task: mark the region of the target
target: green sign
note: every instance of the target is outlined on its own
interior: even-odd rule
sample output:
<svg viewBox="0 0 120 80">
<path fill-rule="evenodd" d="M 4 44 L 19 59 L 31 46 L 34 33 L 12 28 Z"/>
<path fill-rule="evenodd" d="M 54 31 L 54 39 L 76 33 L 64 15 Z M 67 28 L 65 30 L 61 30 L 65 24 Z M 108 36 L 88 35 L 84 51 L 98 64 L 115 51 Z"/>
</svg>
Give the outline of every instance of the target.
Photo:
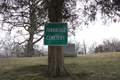
<svg viewBox="0 0 120 80">
<path fill-rule="evenodd" d="M 44 35 L 44 45 L 60 45 L 58 46 L 63 45 L 67 45 L 68 37 L 67 24 L 68 23 L 47 23 L 45 24 Z"/>
</svg>

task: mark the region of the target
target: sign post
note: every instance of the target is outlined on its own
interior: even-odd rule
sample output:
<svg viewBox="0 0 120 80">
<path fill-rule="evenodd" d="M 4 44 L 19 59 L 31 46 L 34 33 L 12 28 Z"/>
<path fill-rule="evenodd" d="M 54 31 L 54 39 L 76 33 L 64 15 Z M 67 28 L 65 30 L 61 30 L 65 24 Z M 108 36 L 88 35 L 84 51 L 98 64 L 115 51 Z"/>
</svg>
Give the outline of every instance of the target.
<svg viewBox="0 0 120 80">
<path fill-rule="evenodd" d="M 44 45 L 58 46 L 67 45 L 68 39 L 68 34 L 67 23 L 45 23 L 44 36 Z"/>
</svg>

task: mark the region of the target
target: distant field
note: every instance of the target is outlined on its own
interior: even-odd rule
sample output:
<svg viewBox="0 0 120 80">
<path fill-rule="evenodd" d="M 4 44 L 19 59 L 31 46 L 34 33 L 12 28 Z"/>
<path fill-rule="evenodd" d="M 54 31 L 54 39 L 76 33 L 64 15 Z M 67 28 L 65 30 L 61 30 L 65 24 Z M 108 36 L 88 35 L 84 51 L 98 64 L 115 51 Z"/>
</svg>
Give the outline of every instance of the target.
<svg viewBox="0 0 120 80">
<path fill-rule="evenodd" d="M 108 53 L 90 54 L 81 54 L 77 56 L 79 57 L 65 57 L 65 63 L 67 70 L 73 75 L 69 77 L 54 78 L 50 78 L 46 77 L 47 67 L 47 57 L 41 57 L 23 58 L 0 58 L 0 80 L 120 80 L 120 52 L 114 52 L 112 53 Z"/>
</svg>

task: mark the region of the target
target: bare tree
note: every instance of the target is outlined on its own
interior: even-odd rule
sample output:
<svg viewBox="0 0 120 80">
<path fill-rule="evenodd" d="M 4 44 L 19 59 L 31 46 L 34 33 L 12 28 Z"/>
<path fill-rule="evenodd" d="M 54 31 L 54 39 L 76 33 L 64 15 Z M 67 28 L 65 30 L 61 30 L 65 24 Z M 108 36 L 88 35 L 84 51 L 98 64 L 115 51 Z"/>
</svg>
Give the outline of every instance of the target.
<svg viewBox="0 0 120 80">
<path fill-rule="evenodd" d="M 22 49 L 20 45 L 18 43 L 14 41 L 14 38 L 8 37 L 4 39 L 3 39 L 1 43 L 2 46 L 1 46 L 0 50 L 3 56 L 4 55 L 6 57 L 10 57 L 12 52 L 14 52 L 12 51 L 16 52 L 17 56 L 20 57 L 21 55 Z"/>
<path fill-rule="evenodd" d="M 88 53 L 94 53 L 95 51 L 96 46 L 97 48 L 96 44 L 98 43 L 95 42 L 91 44 L 88 48 Z"/>
<path fill-rule="evenodd" d="M 107 49 L 108 52 L 112 52 L 116 51 L 120 49 L 119 46 L 120 48 L 120 40 L 116 38 L 113 38 L 109 39 L 104 39 L 103 42 L 103 47 L 105 52 Z"/>
<path fill-rule="evenodd" d="M 112 50 L 113 52 L 119 50 L 120 50 L 120 40 L 116 38 L 112 38 L 111 41 L 112 46 Z"/>
<path fill-rule="evenodd" d="M 78 42 L 76 43 L 75 47 L 75 51 L 80 54 L 87 54 L 87 50 L 88 48 L 86 43 L 84 39 L 82 43 Z"/>
<path fill-rule="evenodd" d="M 77 53 L 81 51 L 82 45 L 79 43 L 81 42 L 77 42 L 75 45 L 75 52 Z"/>
<path fill-rule="evenodd" d="M 111 44 L 112 46 L 110 39 L 104 39 L 103 42 L 103 46 L 104 52 L 111 52 L 112 51 L 112 47 Z"/>
<path fill-rule="evenodd" d="M 84 39 L 83 42 L 83 50 L 84 54 L 87 54 L 87 45 Z"/>
</svg>

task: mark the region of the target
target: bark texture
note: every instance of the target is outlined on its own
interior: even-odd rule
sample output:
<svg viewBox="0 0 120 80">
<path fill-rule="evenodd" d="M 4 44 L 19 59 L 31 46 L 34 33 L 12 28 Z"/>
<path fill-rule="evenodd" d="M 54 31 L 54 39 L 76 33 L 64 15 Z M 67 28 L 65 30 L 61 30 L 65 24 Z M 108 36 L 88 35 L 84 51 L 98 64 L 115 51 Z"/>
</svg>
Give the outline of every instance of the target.
<svg viewBox="0 0 120 80">
<path fill-rule="evenodd" d="M 34 33 L 35 32 L 30 32 L 29 37 L 28 43 L 27 46 L 27 57 L 32 57 L 34 53 L 33 45 Z"/>
<path fill-rule="evenodd" d="M 29 1 L 30 13 L 29 12 L 30 17 L 29 15 L 30 25 L 28 29 L 29 35 L 29 37 L 27 45 L 27 57 L 32 57 L 34 53 L 33 44 L 34 46 L 33 42 L 35 32 L 34 34 L 34 32 L 36 29 L 35 23 L 35 19 L 34 15 L 35 17 L 34 7 L 33 7 L 31 3 L 30 5 L 30 0 Z M 32 0 L 32 4 L 33 2 L 33 0 Z"/>
<path fill-rule="evenodd" d="M 49 46 L 48 49 L 49 53 L 48 51 L 48 76 L 53 77 L 61 76 L 65 76 L 70 75 L 66 69 L 64 64 L 64 60 L 63 47 L 61 46 Z"/>
<path fill-rule="evenodd" d="M 48 76 L 51 77 L 65 76 L 70 75 L 66 69 L 64 63 L 64 57 L 63 50 L 63 46 L 48 46 Z M 48 13 L 49 13 L 48 17 L 49 17 L 50 22 L 62 22 L 62 16 L 61 11 L 63 6 L 64 0 L 50 0 L 49 5 Z"/>
</svg>

